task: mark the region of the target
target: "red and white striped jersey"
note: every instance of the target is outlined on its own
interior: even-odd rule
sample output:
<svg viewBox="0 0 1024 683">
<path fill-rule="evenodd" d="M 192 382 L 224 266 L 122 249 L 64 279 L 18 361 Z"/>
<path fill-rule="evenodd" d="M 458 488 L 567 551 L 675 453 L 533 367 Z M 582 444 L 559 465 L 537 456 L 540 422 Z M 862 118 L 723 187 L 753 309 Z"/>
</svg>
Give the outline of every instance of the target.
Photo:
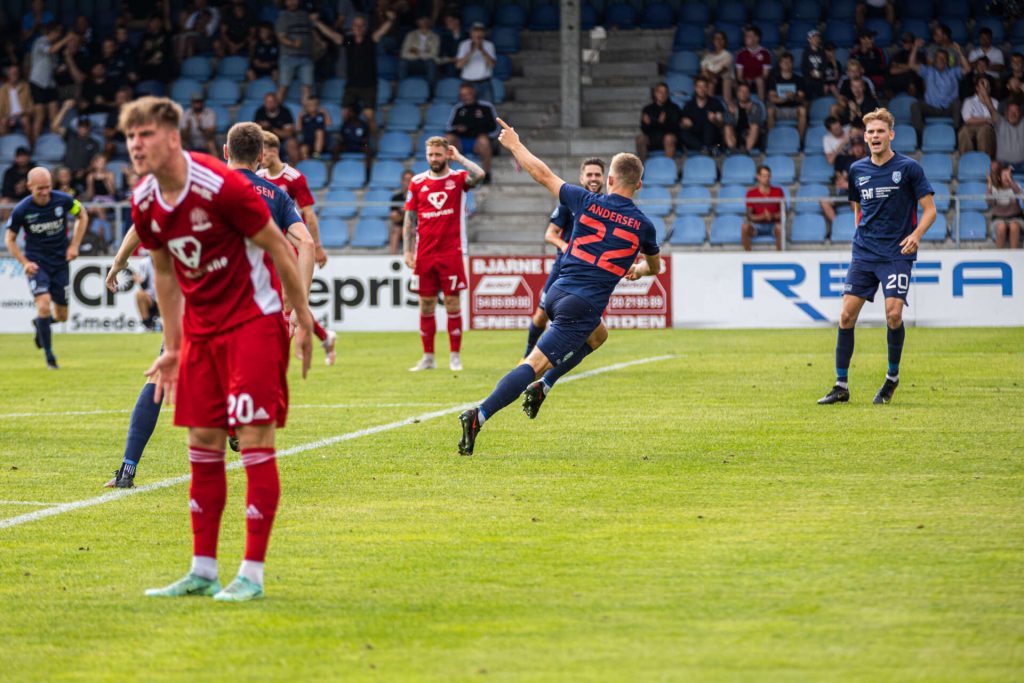
<svg viewBox="0 0 1024 683">
<path fill-rule="evenodd" d="M 300 171 L 285 163 L 283 170 L 276 176 L 271 176 L 266 168 L 257 171 L 257 175 L 282 188 L 293 200 L 300 209 L 314 205 L 315 201 L 310 191 L 306 177 Z"/>
<path fill-rule="evenodd" d="M 417 259 L 426 254 L 432 256 L 465 255 L 467 251 L 466 218 L 466 195 L 468 176 L 467 170 L 449 170 L 444 176 L 434 177 L 429 170 L 412 177 L 406 198 L 405 210 L 417 212 Z"/>
<path fill-rule="evenodd" d="M 142 244 L 152 251 L 166 247 L 172 258 L 176 277 L 185 299 L 183 333 L 192 338 L 215 336 L 260 316 L 279 313 L 282 308 L 280 284 L 269 255 L 247 239 L 267 225 L 271 218 L 268 208 L 248 179 L 211 156 L 183 151 L 188 169 L 184 188 L 173 206 L 167 204 L 161 194 L 156 178 L 150 174 L 139 182 L 132 193 L 132 218 Z"/>
</svg>

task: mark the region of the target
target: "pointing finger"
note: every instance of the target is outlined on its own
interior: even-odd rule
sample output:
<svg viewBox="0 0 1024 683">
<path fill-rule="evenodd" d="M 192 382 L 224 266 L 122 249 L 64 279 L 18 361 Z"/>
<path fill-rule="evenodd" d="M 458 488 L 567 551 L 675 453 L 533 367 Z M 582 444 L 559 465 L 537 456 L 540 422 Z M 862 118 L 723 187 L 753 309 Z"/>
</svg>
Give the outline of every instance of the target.
<svg viewBox="0 0 1024 683">
<path fill-rule="evenodd" d="M 504 120 L 499 117 L 495 119 L 497 122 L 503 129 L 508 130 L 512 130 L 511 126 L 508 125 Z"/>
</svg>

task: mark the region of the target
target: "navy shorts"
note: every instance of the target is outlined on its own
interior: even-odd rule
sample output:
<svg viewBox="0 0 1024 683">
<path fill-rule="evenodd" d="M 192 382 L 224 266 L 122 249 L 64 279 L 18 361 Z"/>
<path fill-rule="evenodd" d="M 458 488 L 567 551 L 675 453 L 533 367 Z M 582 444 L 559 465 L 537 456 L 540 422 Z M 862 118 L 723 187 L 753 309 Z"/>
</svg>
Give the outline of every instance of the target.
<svg viewBox="0 0 1024 683">
<path fill-rule="evenodd" d="M 913 262 L 908 260 L 898 260 L 883 262 L 870 262 L 853 259 L 849 266 L 844 287 L 844 294 L 848 294 L 872 301 L 880 283 L 883 290 L 884 298 L 898 298 L 906 302 Z"/>
<path fill-rule="evenodd" d="M 552 365 L 556 366 L 569 359 L 586 341 L 593 332 L 601 323 L 601 311 L 579 296 L 569 293 L 555 285 L 547 294 L 546 311 L 551 322 L 548 328 L 537 342 L 537 346 Z"/>
<path fill-rule="evenodd" d="M 548 291 L 558 278 L 561 262 L 561 257 L 555 259 L 551 272 L 545 282 L 540 298 L 539 307 L 541 311 L 546 311 L 546 300 Z"/>
<path fill-rule="evenodd" d="M 56 267 L 49 267 L 37 262 L 39 267 L 36 273 L 28 277 L 28 281 L 33 297 L 49 294 L 56 305 L 67 306 L 67 291 L 69 284 L 69 267 L 66 263 Z"/>
</svg>

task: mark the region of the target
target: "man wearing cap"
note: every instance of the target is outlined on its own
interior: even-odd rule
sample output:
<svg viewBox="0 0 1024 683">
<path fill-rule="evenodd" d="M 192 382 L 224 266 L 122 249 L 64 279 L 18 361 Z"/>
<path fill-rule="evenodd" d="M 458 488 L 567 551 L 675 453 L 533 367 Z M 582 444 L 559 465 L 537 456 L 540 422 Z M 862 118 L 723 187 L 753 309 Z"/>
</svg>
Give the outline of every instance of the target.
<svg viewBox="0 0 1024 683">
<path fill-rule="evenodd" d="M 859 60 L 865 74 L 871 81 L 876 89 L 881 88 L 884 82 L 887 68 L 887 57 L 885 52 L 875 45 L 874 39 L 876 35 L 875 31 L 867 29 L 860 32 L 858 38 L 858 44 L 850 53 L 850 58 Z"/>
<path fill-rule="evenodd" d="M 476 21 L 471 27 L 469 39 L 461 42 L 456 55 L 455 67 L 459 70 L 460 78 L 465 82 L 471 83 L 476 89 L 478 99 L 489 102 L 493 102 L 493 92 L 491 84 L 491 78 L 496 61 L 496 52 L 493 43 L 485 39 L 485 26 L 481 23 Z"/>
<path fill-rule="evenodd" d="M 823 46 L 821 34 L 816 28 L 807 33 L 808 46 L 803 55 L 801 65 L 801 72 L 804 79 L 808 97 L 812 99 L 823 96 L 825 92 L 825 79 L 826 57 Z"/>
<path fill-rule="evenodd" d="M 190 106 L 183 116 L 181 125 L 183 144 L 188 150 L 200 152 L 216 156 L 217 152 L 215 141 L 216 125 L 216 112 L 209 108 L 205 107 L 205 100 L 200 92 L 192 93 Z"/>
<path fill-rule="evenodd" d="M 65 140 L 65 164 L 71 171 L 75 182 L 83 183 L 89 166 L 94 156 L 102 150 L 99 140 L 92 135 L 92 127 L 90 119 L 86 116 L 81 116 L 76 119 L 74 132 L 61 127 L 58 122 L 64 117 L 59 117 L 52 128 L 53 132 L 63 136 Z"/>
</svg>

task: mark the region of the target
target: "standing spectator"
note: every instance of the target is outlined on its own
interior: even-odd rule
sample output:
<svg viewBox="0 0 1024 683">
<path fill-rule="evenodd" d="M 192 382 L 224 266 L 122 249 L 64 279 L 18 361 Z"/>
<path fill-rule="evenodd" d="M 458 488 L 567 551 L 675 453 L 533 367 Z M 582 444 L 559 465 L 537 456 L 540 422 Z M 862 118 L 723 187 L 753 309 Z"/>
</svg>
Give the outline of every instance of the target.
<svg viewBox="0 0 1024 683">
<path fill-rule="evenodd" d="M 885 91 L 890 98 L 896 94 L 907 93 L 917 98 L 923 90 L 923 84 L 916 71 L 915 65 L 910 62 L 910 57 L 915 39 L 913 33 L 904 32 L 901 37 L 901 47 L 892 56 L 890 60 L 889 76 L 885 84 Z"/>
<path fill-rule="evenodd" d="M 268 22 L 261 22 L 257 29 L 257 39 L 251 51 L 249 67 L 247 71 L 247 77 L 250 81 L 265 77 L 270 77 L 276 82 L 278 78 L 278 67 L 280 50 L 274 30 L 273 25 Z"/>
<path fill-rule="evenodd" d="M 446 129 L 448 141 L 456 149 L 464 152 L 470 150 L 480 158 L 482 167 L 485 172 L 485 184 L 490 182 L 491 163 L 495 149 L 497 137 L 500 131 L 497 122 L 497 114 L 493 104 L 487 101 L 478 100 L 476 90 L 471 84 L 465 83 L 459 88 L 460 103 L 453 107 Z"/>
<path fill-rule="evenodd" d="M 198 53 L 205 53 L 212 50 L 214 40 L 218 33 L 221 20 L 220 10 L 216 7 L 210 6 L 208 0 L 193 0 L 195 7 L 194 12 L 188 13 L 182 24 L 184 30 L 174 38 L 178 43 L 178 54 L 180 59 L 184 59 Z"/>
<path fill-rule="evenodd" d="M 800 139 L 803 140 L 807 125 L 807 104 L 806 93 L 803 79 L 793 72 L 793 55 L 787 52 L 780 57 L 778 72 L 769 79 L 769 88 L 768 129 L 774 128 L 777 120 L 796 120 Z"/>
<path fill-rule="evenodd" d="M 285 8 L 278 16 L 275 26 L 278 41 L 281 45 L 279 63 L 278 99 L 284 101 L 289 86 L 296 75 L 302 86 L 302 101 L 309 97 L 314 78 L 314 67 L 312 57 L 313 25 L 309 13 L 299 7 L 299 0 L 285 0 Z"/>
<path fill-rule="evenodd" d="M 743 30 L 744 42 L 744 47 L 738 51 L 735 58 L 736 64 L 736 83 L 745 82 L 756 91 L 758 98 L 762 101 L 766 101 L 766 82 L 772 67 L 771 53 L 760 44 L 762 33 L 759 27 L 752 25 L 746 25 Z"/>
<path fill-rule="evenodd" d="M 313 158 L 320 159 L 324 151 L 326 143 L 326 132 L 333 124 L 327 111 L 320 107 L 318 98 L 310 98 L 305 101 L 299 124 L 300 136 L 299 145 L 301 159 Z"/>
<path fill-rule="evenodd" d="M 21 36 L 23 44 L 29 45 L 43 33 L 48 25 L 55 21 L 53 13 L 46 9 L 44 0 L 32 0 L 30 9 L 22 16 L 21 23 Z"/>
<path fill-rule="evenodd" d="M 257 109 L 254 115 L 254 121 L 263 129 L 273 133 L 280 139 L 282 151 L 288 160 L 293 161 L 298 158 L 298 150 L 295 138 L 294 118 L 291 112 L 286 106 L 282 106 L 276 94 L 271 92 L 264 96 L 263 105 Z"/>
<path fill-rule="evenodd" d="M 746 219 L 742 226 L 742 244 L 745 251 L 752 251 L 752 239 L 758 236 L 774 234 L 777 250 L 781 250 L 782 231 L 781 226 L 781 213 L 784 194 L 781 188 L 771 185 L 771 171 L 768 166 L 762 165 L 757 169 L 756 184 L 746 193 L 747 203 Z M 755 201 L 765 199 L 778 199 L 773 202 Z"/>
<path fill-rule="evenodd" d="M 61 37 L 62 29 L 61 24 L 50 23 L 45 26 L 45 33 L 32 42 L 31 55 L 31 66 L 28 79 L 33 103 L 32 132 L 29 136 L 34 142 L 42 132 L 46 121 L 52 122 L 56 117 L 58 109 L 56 82 L 54 76 L 58 54 L 70 40 L 70 34 Z"/>
<path fill-rule="evenodd" d="M 826 55 L 823 47 L 821 34 L 816 28 L 807 33 L 808 46 L 803 53 L 800 71 L 804 79 L 808 98 L 812 99 L 825 96 L 825 77 Z"/>
<path fill-rule="evenodd" d="M 204 98 L 200 91 L 192 94 L 189 107 L 184 113 L 181 124 L 182 146 L 189 150 L 201 152 L 216 157 L 217 151 L 215 139 L 217 123 L 215 111 L 206 107 Z"/>
<path fill-rule="evenodd" d="M 668 86 L 664 83 L 659 83 L 652 90 L 652 102 L 643 108 L 641 119 L 641 132 L 637 137 L 637 149 L 638 155 L 642 160 L 646 159 L 649 151 L 663 150 L 668 158 L 672 158 L 676 155 L 678 141 L 676 136 L 679 126 L 681 114 L 680 108 L 670 100 Z"/>
<path fill-rule="evenodd" d="M 838 118 L 830 115 L 825 121 L 824 125 L 827 131 L 822 140 L 822 146 L 824 155 L 829 165 L 834 165 L 838 156 L 845 153 L 850 149 L 851 145 L 850 126 L 844 126 Z"/>
<path fill-rule="evenodd" d="M 695 81 L 695 96 L 682 108 L 680 124 L 680 140 L 687 149 L 709 153 L 716 153 L 721 143 L 721 129 L 724 124 L 723 108 L 720 100 L 708 96 L 707 81 L 700 76 Z"/>
<path fill-rule="evenodd" d="M 145 81 L 149 80 L 167 84 L 173 76 L 173 65 L 171 35 L 168 29 L 168 24 L 159 15 L 153 15 L 148 19 L 147 30 L 143 35 L 138 49 L 137 72 L 140 80 Z"/>
<path fill-rule="evenodd" d="M 118 85 L 106 76 L 106 68 L 103 62 L 96 62 L 92 66 L 88 77 L 82 85 L 79 101 L 79 114 L 107 113 L 113 108 Z"/>
<path fill-rule="evenodd" d="M 458 75 L 455 65 L 460 43 L 470 38 L 463 28 L 461 20 L 457 13 L 457 8 L 444 16 L 445 30 L 441 33 L 440 54 L 440 63 L 442 67 L 442 72 L 445 76 L 452 77 Z"/>
<path fill-rule="evenodd" d="M 752 98 L 750 86 L 744 82 L 736 88 L 736 100 L 726 105 L 724 115 L 724 126 L 723 133 L 726 146 L 731 151 L 737 151 L 739 141 L 743 141 L 743 147 L 748 154 L 753 154 L 759 142 L 761 132 L 765 126 L 767 115 L 764 105 L 760 102 Z"/>
<path fill-rule="evenodd" d="M 75 183 L 84 184 L 85 175 L 92 160 L 101 150 L 100 144 L 92 134 L 90 119 L 84 115 L 77 118 L 74 132 L 57 125 L 51 128 L 53 132 L 64 137 L 65 141 L 65 153 L 64 162 L 71 169 Z M 64 106 L 71 105 L 69 100 Z"/>
<path fill-rule="evenodd" d="M 850 58 L 858 61 L 865 75 L 871 82 L 874 90 L 882 87 L 886 77 L 888 66 L 888 59 L 885 51 L 875 45 L 876 32 L 872 30 L 863 30 L 859 33 L 857 46 L 850 52 Z"/>
<path fill-rule="evenodd" d="M 925 85 L 924 102 L 915 101 L 912 106 L 912 122 L 920 137 L 924 126 L 924 117 L 929 116 L 952 117 L 954 121 L 954 127 L 959 127 L 961 118 L 960 105 L 958 98 L 959 80 L 971 69 L 959 45 L 955 46 L 961 61 L 960 68 L 949 68 L 948 63 L 948 56 L 943 50 L 938 52 L 932 66 L 919 63 L 916 58 L 920 48 L 924 46 L 924 40 L 919 38 L 915 42 L 909 61 L 916 64 L 916 68 Z"/>
<path fill-rule="evenodd" d="M 84 82 L 93 62 L 93 57 L 83 38 L 77 33 L 71 32 L 68 42 L 59 54 L 53 76 L 57 86 L 58 101 L 63 102 L 69 99 L 77 99 L 80 94 L 81 86 Z"/>
<path fill-rule="evenodd" d="M 987 27 L 982 27 L 978 32 L 978 36 L 979 44 L 968 54 L 968 62 L 973 63 L 979 58 L 983 56 L 987 58 L 988 62 L 988 74 L 992 77 L 998 79 L 1004 68 L 1004 58 L 1002 50 L 992 44 L 992 30 Z"/>
<path fill-rule="evenodd" d="M 734 57 L 726 48 L 726 34 L 721 31 L 716 31 L 712 38 L 712 49 L 707 52 L 700 62 L 700 74 L 708 81 L 709 91 L 711 95 L 721 94 L 727 103 L 731 102 L 734 88 L 732 77 L 734 70 Z"/>
<path fill-rule="evenodd" d="M 101 153 L 94 156 L 90 163 L 89 169 L 85 176 L 85 186 L 84 199 L 89 202 L 100 201 L 107 201 L 112 202 L 116 200 L 117 189 L 115 175 L 107 166 L 108 159 Z M 112 236 L 106 235 L 107 241 L 111 240 Z"/>
<path fill-rule="evenodd" d="M 33 104 L 28 83 L 21 78 L 20 68 L 16 65 L 6 67 L 6 79 L 0 89 L 0 135 L 5 135 L 19 130 L 26 134 L 32 133 L 31 118 Z"/>
<path fill-rule="evenodd" d="M 14 163 L 4 172 L 1 193 L 3 203 L 16 203 L 30 194 L 27 188 L 27 179 L 28 173 L 34 165 L 31 160 L 29 148 L 20 147 L 15 150 Z"/>
<path fill-rule="evenodd" d="M 432 92 L 436 83 L 438 62 L 440 54 L 440 37 L 432 31 L 430 17 L 422 16 L 417 19 L 417 30 L 407 33 L 402 43 L 399 67 L 399 80 L 403 79 L 412 74 L 423 74 L 429 83 Z"/>
<path fill-rule="evenodd" d="M 857 4 L 855 14 L 855 25 L 858 30 L 862 30 L 866 19 L 869 18 L 883 18 L 891 25 L 895 23 L 895 8 L 893 0 L 860 0 Z"/>
<path fill-rule="evenodd" d="M 391 196 L 391 209 L 389 213 L 389 254 L 397 254 L 401 252 L 402 242 L 402 230 L 404 219 L 404 207 L 408 190 L 413 174 L 409 169 L 402 172 L 400 189 Z"/>
<path fill-rule="evenodd" d="M 105 152 L 108 157 L 127 159 L 126 139 L 119 126 L 119 118 L 121 109 L 133 99 L 133 92 L 130 86 L 123 86 L 116 92 L 114 105 L 107 116 L 103 133 L 106 143 Z"/>
<path fill-rule="evenodd" d="M 981 101 L 987 109 L 994 123 L 995 137 L 995 151 L 994 158 L 1004 165 L 1012 166 L 1024 163 L 1024 123 L 1020 104 L 1012 102 L 1006 106 L 1005 117 L 999 113 L 996 102 L 987 93 L 979 93 Z"/>
<path fill-rule="evenodd" d="M 1012 167 L 1000 164 L 987 176 L 987 202 L 992 212 L 992 222 L 997 248 L 1005 248 L 1009 240 L 1009 248 L 1016 249 L 1020 246 L 1021 231 L 1024 226 L 1024 215 L 1021 208 L 1022 190 L 1012 177 Z"/>
<path fill-rule="evenodd" d="M 399 51 L 400 37 L 411 24 L 410 3 L 406 0 L 376 0 L 372 4 L 372 14 L 370 26 L 373 32 L 386 25 L 387 29 L 381 34 L 381 38 L 377 41 L 383 54 L 397 55 Z"/>
<path fill-rule="evenodd" d="M 496 51 L 492 42 L 485 39 L 485 26 L 478 22 L 472 25 L 470 32 L 470 38 L 460 43 L 456 57 L 455 65 L 463 82 L 472 84 L 476 90 L 477 97 L 482 101 L 491 102 L 493 98 L 491 79 L 496 60 Z"/>
<path fill-rule="evenodd" d="M 234 0 L 228 13 L 228 17 L 220 26 L 218 39 L 214 43 L 214 53 L 219 58 L 235 55 L 244 55 L 248 56 L 249 48 L 253 35 L 253 27 L 248 8 L 246 6 L 244 0 Z"/>
</svg>

